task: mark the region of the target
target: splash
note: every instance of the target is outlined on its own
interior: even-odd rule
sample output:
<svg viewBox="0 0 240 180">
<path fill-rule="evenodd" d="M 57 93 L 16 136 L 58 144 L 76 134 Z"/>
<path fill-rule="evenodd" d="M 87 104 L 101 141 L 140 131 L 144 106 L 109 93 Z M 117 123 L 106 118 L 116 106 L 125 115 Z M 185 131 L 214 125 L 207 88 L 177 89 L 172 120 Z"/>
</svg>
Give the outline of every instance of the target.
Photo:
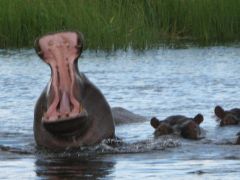
<svg viewBox="0 0 240 180">
<path fill-rule="evenodd" d="M 100 151 L 104 153 L 139 153 L 148 152 L 156 150 L 164 150 L 168 148 L 171 148 L 176 147 L 181 145 L 180 141 L 176 138 L 178 137 L 170 136 L 164 136 L 154 139 L 148 139 L 139 141 L 132 143 L 125 143 L 123 142 L 118 144 L 114 146 L 110 145 L 108 140 L 103 140 L 99 145 L 95 147 L 97 152 Z"/>
<path fill-rule="evenodd" d="M 97 155 L 112 154 L 116 154 L 137 153 L 142 153 L 149 152 L 157 150 L 163 150 L 176 147 L 181 146 L 181 143 L 177 137 L 169 135 L 165 136 L 164 136 L 154 139 L 148 139 L 139 141 L 132 143 L 126 143 L 119 139 L 106 139 L 97 145 L 93 146 L 88 146 L 71 149 L 71 148 L 66 149 L 65 151 L 57 152 L 50 151 L 45 149 L 45 150 L 42 149 L 36 153 L 39 155 L 59 157 L 77 157 L 92 156 Z"/>
</svg>

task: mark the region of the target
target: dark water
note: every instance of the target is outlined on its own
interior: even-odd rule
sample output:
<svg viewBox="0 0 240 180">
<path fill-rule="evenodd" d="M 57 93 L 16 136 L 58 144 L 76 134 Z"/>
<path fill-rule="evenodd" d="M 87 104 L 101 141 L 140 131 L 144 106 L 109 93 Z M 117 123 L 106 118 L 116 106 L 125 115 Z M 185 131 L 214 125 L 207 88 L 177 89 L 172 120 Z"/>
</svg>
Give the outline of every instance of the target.
<svg viewBox="0 0 240 180">
<path fill-rule="evenodd" d="M 164 137 L 157 140 L 153 140 L 153 131 L 148 122 L 124 125 L 116 127 L 116 133 L 126 144 L 114 148 L 107 146 L 104 142 L 97 146 L 80 150 L 76 152 L 68 152 L 54 153 L 36 149 L 32 130 L 34 105 L 40 93 L 50 78 L 50 70 L 35 54 L 32 50 L 12 51 L 0 51 L 0 179 L 51 179 L 74 178 L 95 179 L 138 179 L 142 178 L 153 179 L 160 178 L 183 179 L 238 179 L 240 172 L 240 146 L 232 145 L 236 137 L 236 133 L 240 130 L 240 126 L 219 128 L 213 115 L 214 105 L 223 105 L 226 109 L 240 107 L 240 49 L 236 47 L 211 47 L 213 48 L 165 49 L 147 51 L 143 53 L 125 52 L 120 51 L 113 54 L 98 53 L 86 51 L 79 62 L 79 67 L 103 92 L 111 106 L 120 106 L 147 117 L 156 116 L 160 119 L 170 115 L 182 114 L 188 116 L 194 116 L 198 113 L 202 113 L 205 119 L 202 126 L 206 131 L 206 137 L 199 141 L 184 140 L 174 137 Z"/>
</svg>

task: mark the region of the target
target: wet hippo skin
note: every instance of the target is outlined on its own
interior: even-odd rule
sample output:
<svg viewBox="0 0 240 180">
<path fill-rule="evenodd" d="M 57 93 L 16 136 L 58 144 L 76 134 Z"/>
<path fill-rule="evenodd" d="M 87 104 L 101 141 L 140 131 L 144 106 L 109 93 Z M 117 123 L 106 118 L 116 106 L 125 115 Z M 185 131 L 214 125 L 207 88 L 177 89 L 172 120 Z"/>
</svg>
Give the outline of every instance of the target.
<svg viewBox="0 0 240 180">
<path fill-rule="evenodd" d="M 51 77 L 48 84 L 40 96 L 36 104 L 34 114 L 34 134 L 37 145 L 40 146 L 52 149 L 63 149 L 71 147 L 77 147 L 85 145 L 92 145 L 97 143 L 106 138 L 115 138 L 115 131 L 113 117 L 108 103 L 98 88 L 92 84 L 84 74 L 79 71 L 78 66 L 78 58 L 82 52 L 83 44 L 83 37 L 80 33 L 74 32 L 58 32 L 60 33 L 48 34 L 36 40 L 35 47 L 37 53 L 43 61 L 49 65 L 51 69 Z"/>
<path fill-rule="evenodd" d="M 155 117 L 152 118 L 150 122 L 151 126 L 155 129 L 154 135 L 157 137 L 158 136 L 169 134 L 178 134 L 182 136 L 184 138 L 198 140 L 196 139 L 200 139 L 201 133 L 200 125 L 203 121 L 203 117 L 201 114 L 197 114 L 194 118 L 189 118 L 185 116 L 179 115 L 174 116 L 170 116 L 165 119 L 160 121 Z"/>
<path fill-rule="evenodd" d="M 240 109 L 236 108 L 229 110 L 225 110 L 220 106 L 216 106 L 214 110 L 215 114 L 216 115 L 218 119 L 216 120 L 220 121 L 220 126 L 232 125 L 236 125 L 239 124 L 240 120 Z"/>
<path fill-rule="evenodd" d="M 115 124 L 116 125 L 126 124 L 131 123 L 135 123 L 147 121 L 147 117 L 146 119 L 145 117 L 134 113 L 127 110 L 127 109 L 120 107 L 114 107 L 110 110 L 112 110 L 112 113 Z"/>
</svg>

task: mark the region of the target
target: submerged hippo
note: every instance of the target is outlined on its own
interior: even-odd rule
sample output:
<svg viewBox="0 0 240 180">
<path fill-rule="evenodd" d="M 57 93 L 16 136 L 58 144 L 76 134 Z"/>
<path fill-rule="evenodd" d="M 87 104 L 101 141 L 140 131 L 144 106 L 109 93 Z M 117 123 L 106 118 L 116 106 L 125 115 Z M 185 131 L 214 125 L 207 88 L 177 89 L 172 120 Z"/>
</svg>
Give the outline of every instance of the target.
<svg viewBox="0 0 240 180">
<path fill-rule="evenodd" d="M 174 116 L 170 116 L 163 120 L 159 120 L 155 117 L 152 118 L 150 122 L 151 126 L 156 129 L 155 130 L 154 135 L 157 136 L 169 134 L 179 134 L 184 138 L 190 139 L 194 139 L 195 140 L 200 138 L 201 134 L 200 124 L 202 123 L 204 118 L 203 117 L 201 114 L 197 114 L 194 118 L 189 118 L 185 116 L 179 115 Z"/>
<path fill-rule="evenodd" d="M 216 116 L 217 116 L 218 119 L 216 120 L 220 121 L 220 126 L 231 125 L 235 125 L 240 123 L 240 109 L 236 108 L 229 110 L 225 111 L 221 106 L 216 106 L 214 111 Z"/>
<path fill-rule="evenodd" d="M 119 125 L 131 123 L 137 123 L 147 121 L 147 117 L 146 119 L 145 117 L 134 113 L 127 110 L 127 109 L 120 107 L 114 107 L 111 109 L 113 117 L 115 124 L 115 125 Z"/>
<path fill-rule="evenodd" d="M 78 58 L 82 52 L 83 44 L 83 37 L 80 33 L 74 32 L 60 32 L 58 33 L 46 35 L 36 40 L 35 48 L 37 53 L 43 61 L 49 65 L 51 69 L 51 79 L 43 91 L 38 100 L 35 107 L 34 118 L 34 134 L 37 145 L 52 149 L 64 149 L 70 147 L 78 147 L 84 145 L 92 145 L 97 143 L 106 138 L 115 138 L 115 128 L 111 110 L 108 103 L 98 88 L 92 84 L 84 74 L 79 71 L 78 66 Z"/>
</svg>

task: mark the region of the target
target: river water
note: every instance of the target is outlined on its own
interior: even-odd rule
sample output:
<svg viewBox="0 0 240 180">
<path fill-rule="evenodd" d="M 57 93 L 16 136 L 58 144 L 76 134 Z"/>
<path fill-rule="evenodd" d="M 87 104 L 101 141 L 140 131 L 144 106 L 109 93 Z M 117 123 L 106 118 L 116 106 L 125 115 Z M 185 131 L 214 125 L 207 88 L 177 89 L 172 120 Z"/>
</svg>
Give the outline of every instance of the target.
<svg viewBox="0 0 240 180">
<path fill-rule="evenodd" d="M 240 126 L 236 126 L 220 128 L 215 120 L 213 112 L 215 105 L 221 105 L 227 109 L 240 107 L 240 47 L 230 47 L 191 48 L 183 49 L 158 49 L 141 52 L 135 52 L 131 50 L 111 53 L 84 51 L 79 61 L 79 69 L 87 75 L 89 79 L 99 87 L 112 107 L 119 106 L 149 118 L 155 116 L 162 119 L 168 116 L 180 114 L 192 117 L 199 113 L 204 114 L 204 121 L 201 126 L 206 130 L 205 138 L 198 141 L 192 141 L 170 136 L 154 139 L 153 130 L 148 121 L 140 123 L 122 125 L 116 127 L 116 135 L 124 140 L 124 145 L 112 148 L 107 146 L 104 142 L 94 147 L 84 148 L 76 152 L 67 152 L 55 153 L 37 149 L 33 137 L 33 111 L 36 100 L 50 78 L 50 68 L 38 58 L 33 50 L 8 51 L 4 50 L 0 51 L 0 179 L 60 179 L 64 178 L 105 179 L 154 179 L 158 178 L 185 179 L 238 179 L 240 172 L 240 146 L 233 144 L 236 138 L 236 133 L 240 131 Z"/>
</svg>

